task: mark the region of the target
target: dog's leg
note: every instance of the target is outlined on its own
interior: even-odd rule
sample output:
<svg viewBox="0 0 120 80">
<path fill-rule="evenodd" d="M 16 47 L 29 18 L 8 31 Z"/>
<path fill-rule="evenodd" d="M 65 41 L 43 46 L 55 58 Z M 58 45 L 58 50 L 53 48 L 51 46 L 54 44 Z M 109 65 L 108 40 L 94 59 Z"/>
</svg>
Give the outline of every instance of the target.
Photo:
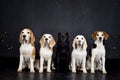
<svg viewBox="0 0 120 80">
<path fill-rule="evenodd" d="M 30 59 L 30 72 L 32 73 L 36 72 L 34 70 L 34 58 L 32 56 Z"/>
<path fill-rule="evenodd" d="M 42 57 L 40 57 L 40 66 L 39 73 L 42 73 L 43 72 L 43 68 L 44 58 Z"/>
<path fill-rule="evenodd" d="M 47 71 L 47 72 L 51 72 L 50 66 L 51 68 L 51 58 L 48 59 Z"/>
<path fill-rule="evenodd" d="M 82 65 L 83 73 L 87 73 L 86 68 L 86 56 L 83 60 L 83 61 Z"/>
<path fill-rule="evenodd" d="M 24 56 L 20 55 L 20 59 L 19 66 L 17 72 L 22 72 L 22 67 L 23 61 L 23 57 Z"/>
<path fill-rule="evenodd" d="M 76 68 L 75 63 L 75 59 L 72 58 L 72 72 L 75 73 L 76 73 Z"/>
<path fill-rule="evenodd" d="M 102 70 L 102 71 L 105 75 L 107 73 L 105 67 L 105 56 L 102 57 L 102 63 L 103 61 L 102 65 L 103 63 Z"/>
<path fill-rule="evenodd" d="M 91 58 L 91 73 L 95 73 L 94 68 L 94 61 L 95 57 L 93 55 Z"/>
</svg>

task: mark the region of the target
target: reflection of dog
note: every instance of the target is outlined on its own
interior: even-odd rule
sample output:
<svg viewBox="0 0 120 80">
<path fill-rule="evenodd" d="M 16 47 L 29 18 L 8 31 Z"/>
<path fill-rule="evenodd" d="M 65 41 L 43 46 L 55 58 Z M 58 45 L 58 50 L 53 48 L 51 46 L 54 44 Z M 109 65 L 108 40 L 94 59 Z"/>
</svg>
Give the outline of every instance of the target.
<svg viewBox="0 0 120 80">
<path fill-rule="evenodd" d="M 91 56 L 91 73 L 95 73 L 94 69 L 95 70 L 102 70 L 102 71 L 105 75 L 107 73 L 105 67 L 105 57 L 106 53 L 105 49 L 104 40 L 108 40 L 107 39 L 109 36 L 106 32 L 102 31 L 97 31 L 93 33 L 92 36 L 95 41 L 93 45 L 91 53 L 92 53 Z"/>
<path fill-rule="evenodd" d="M 44 34 L 40 40 L 41 47 L 40 48 L 40 67 L 39 72 L 42 73 L 43 71 L 43 67 L 46 61 L 47 61 L 47 72 L 51 72 L 50 66 L 51 68 L 51 63 L 53 52 L 53 48 L 55 44 L 55 41 L 52 35 L 50 34 Z"/>
<path fill-rule="evenodd" d="M 34 66 L 35 52 L 36 51 L 35 48 L 34 44 L 35 38 L 32 31 L 29 29 L 23 29 L 20 34 L 20 39 L 19 40 L 21 44 L 20 49 L 20 60 L 18 70 L 18 72 L 22 72 L 22 69 L 26 67 L 27 65 L 30 69 L 30 72 L 33 73 L 34 73 Z"/>
<path fill-rule="evenodd" d="M 74 38 L 73 42 L 72 47 L 73 45 L 73 49 L 71 58 L 71 62 L 72 72 L 75 73 L 76 71 L 76 67 L 80 67 L 83 71 L 83 73 L 87 73 L 86 68 L 86 59 L 87 53 L 86 49 L 87 47 L 87 43 L 85 37 L 82 35 L 78 35 Z"/>
<path fill-rule="evenodd" d="M 60 33 L 58 33 L 58 38 L 55 50 L 55 54 L 54 52 L 55 56 L 54 55 L 55 59 L 54 57 L 55 61 L 54 59 L 54 65 L 57 71 L 61 72 L 65 72 L 69 70 L 70 56 L 70 54 L 69 49 L 70 51 L 69 46 L 69 39 L 68 41 L 69 37 L 69 34 L 67 33 L 66 32 L 65 36 Z"/>
</svg>

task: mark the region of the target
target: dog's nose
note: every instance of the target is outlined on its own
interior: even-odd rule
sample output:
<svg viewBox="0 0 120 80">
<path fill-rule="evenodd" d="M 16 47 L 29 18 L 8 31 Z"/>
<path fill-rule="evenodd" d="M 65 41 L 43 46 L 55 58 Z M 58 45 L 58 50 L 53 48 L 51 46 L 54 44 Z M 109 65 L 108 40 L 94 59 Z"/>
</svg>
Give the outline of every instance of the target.
<svg viewBox="0 0 120 80">
<path fill-rule="evenodd" d="M 27 35 L 23 35 L 23 38 L 27 37 L 25 36 Z"/>
<path fill-rule="evenodd" d="M 79 40 L 78 42 L 80 43 L 82 41 Z"/>
<path fill-rule="evenodd" d="M 102 40 L 102 37 L 99 37 L 99 40 Z"/>
<path fill-rule="evenodd" d="M 48 39 L 49 38 L 45 38 L 46 42 Z"/>
</svg>

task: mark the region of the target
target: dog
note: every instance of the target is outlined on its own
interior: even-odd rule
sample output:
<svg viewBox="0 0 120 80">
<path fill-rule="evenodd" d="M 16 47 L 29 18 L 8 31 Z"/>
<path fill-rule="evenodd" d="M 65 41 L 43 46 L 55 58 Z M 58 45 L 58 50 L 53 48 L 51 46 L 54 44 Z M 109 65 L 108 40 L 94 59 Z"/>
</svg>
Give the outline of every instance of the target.
<svg viewBox="0 0 120 80">
<path fill-rule="evenodd" d="M 72 44 L 73 50 L 71 56 L 71 62 L 72 72 L 75 73 L 76 73 L 76 68 L 80 68 L 83 72 L 83 73 L 87 73 L 86 66 L 86 62 L 87 52 L 86 48 L 87 50 L 87 42 L 84 36 L 82 35 L 77 35 L 74 39 Z"/>
<path fill-rule="evenodd" d="M 55 40 L 51 34 L 44 34 L 40 40 L 41 41 L 39 41 L 41 45 L 39 55 L 40 53 L 40 66 L 39 73 L 42 73 L 43 71 L 43 69 L 46 65 L 47 62 L 47 72 L 51 72 L 51 63 L 53 52 L 53 47 L 54 47 L 56 43 Z"/>
<path fill-rule="evenodd" d="M 105 68 L 105 59 L 106 53 L 104 41 L 108 39 L 109 36 L 108 33 L 107 33 L 103 31 L 96 31 L 92 34 L 92 38 L 95 40 L 91 51 L 91 73 L 95 73 L 95 70 L 101 70 L 102 72 L 102 73 L 106 74 L 107 72 Z"/>
<path fill-rule="evenodd" d="M 54 62 L 54 67 L 55 67 L 57 72 L 65 72 L 69 71 L 70 58 L 70 54 L 69 41 L 69 35 L 67 31 L 65 34 L 66 35 L 62 35 L 59 31 L 58 36 L 58 38 L 55 49 L 54 58 L 55 59 Z"/>
<path fill-rule="evenodd" d="M 20 32 L 20 36 L 19 40 L 21 44 L 19 51 L 20 49 L 20 59 L 19 66 L 17 71 L 20 72 L 22 72 L 22 68 L 23 69 L 26 67 L 30 68 L 30 72 L 33 73 L 35 72 L 34 67 L 34 63 L 36 50 L 34 45 L 35 39 L 35 37 L 32 31 L 32 30 L 26 28 L 24 29 Z"/>
</svg>

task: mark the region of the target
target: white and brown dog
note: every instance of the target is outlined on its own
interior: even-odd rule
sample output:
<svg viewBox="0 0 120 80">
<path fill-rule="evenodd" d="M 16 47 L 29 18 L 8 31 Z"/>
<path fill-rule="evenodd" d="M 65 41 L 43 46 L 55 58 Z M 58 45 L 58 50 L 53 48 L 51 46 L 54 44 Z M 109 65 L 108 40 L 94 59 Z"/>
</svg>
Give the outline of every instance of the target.
<svg viewBox="0 0 120 80">
<path fill-rule="evenodd" d="M 22 68 L 23 69 L 27 66 L 29 69 L 30 67 L 30 72 L 32 73 L 36 72 L 34 70 L 34 63 L 36 50 L 34 45 L 35 39 L 33 32 L 29 29 L 24 29 L 20 32 L 20 36 L 19 40 L 21 44 L 20 49 L 20 59 L 19 66 L 17 71 L 20 72 L 22 72 Z"/>
<path fill-rule="evenodd" d="M 87 43 L 85 37 L 82 35 L 78 35 L 74 38 L 73 43 L 72 45 L 73 49 L 71 57 L 71 62 L 72 72 L 75 73 L 76 71 L 77 66 L 78 67 L 82 69 L 80 70 L 83 70 L 83 73 L 87 73 L 86 68 L 86 63 L 87 49 L 86 51 L 87 47 Z"/>
<path fill-rule="evenodd" d="M 40 40 L 41 47 L 40 48 L 40 53 L 39 51 L 40 55 L 40 67 L 39 72 L 42 73 L 43 72 L 43 68 L 45 64 L 46 61 L 47 63 L 47 72 L 51 72 L 50 66 L 51 68 L 51 63 L 53 52 L 53 48 L 56 42 L 55 41 L 52 35 L 50 34 L 44 34 Z"/>
<path fill-rule="evenodd" d="M 105 67 L 105 60 L 106 52 L 104 42 L 104 40 L 107 40 L 109 36 L 106 32 L 102 31 L 97 31 L 93 33 L 92 36 L 95 41 L 94 42 L 91 52 L 91 73 L 95 73 L 95 70 L 101 70 L 105 75 L 107 73 Z"/>
</svg>

